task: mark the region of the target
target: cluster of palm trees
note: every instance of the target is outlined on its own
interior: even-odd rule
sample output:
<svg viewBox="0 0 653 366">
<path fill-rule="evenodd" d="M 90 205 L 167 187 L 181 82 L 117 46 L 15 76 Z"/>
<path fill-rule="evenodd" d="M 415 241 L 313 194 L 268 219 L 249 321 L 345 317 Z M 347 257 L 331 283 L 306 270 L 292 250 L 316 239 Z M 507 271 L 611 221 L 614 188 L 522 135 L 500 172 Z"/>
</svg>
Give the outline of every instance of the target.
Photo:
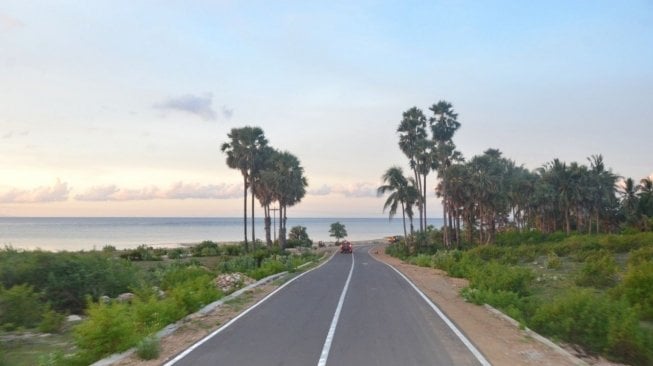
<svg viewBox="0 0 653 366">
<path fill-rule="evenodd" d="M 399 134 L 399 147 L 409 160 L 409 165 L 412 172 L 412 177 L 405 177 L 401 168 L 396 166 L 389 168 L 382 177 L 384 184 L 378 188 L 377 193 L 381 195 L 391 192 L 384 205 L 384 210 L 389 209 L 390 218 L 394 217 L 400 205 L 404 219 L 404 233 L 407 238 L 406 216 L 410 223 L 410 234 L 414 233 L 413 217 L 415 207 L 419 215 L 419 232 L 427 230 L 427 176 L 433 171 L 437 172 L 437 176 L 441 180 L 440 191 L 444 202 L 449 199 L 447 175 L 453 163 L 461 159 L 461 155 L 456 149 L 452 139 L 460 124 L 457 120 L 458 116 L 450 102 L 440 101 L 430 106 L 431 116 L 427 117 L 421 109 L 414 107 L 403 113 L 403 117 L 397 130 Z M 445 242 L 449 241 L 450 233 L 449 227 L 445 226 L 443 234 Z M 447 220 L 447 210 L 445 209 L 445 223 Z"/>
<path fill-rule="evenodd" d="M 244 241 L 245 249 L 249 251 L 247 226 L 248 210 L 247 203 L 249 190 L 251 197 L 251 234 L 252 242 L 256 244 L 255 227 L 255 197 L 264 209 L 265 236 L 267 245 L 272 246 L 271 229 L 271 206 L 276 203 L 279 207 L 279 243 L 282 249 L 285 247 L 286 237 L 287 208 L 299 203 L 306 193 L 307 179 L 304 174 L 304 170 L 297 157 L 286 151 L 280 151 L 270 147 L 262 129 L 258 127 L 245 126 L 240 128 L 233 128 L 228 134 L 229 142 L 225 142 L 220 149 L 227 155 L 226 163 L 230 168 L 239 170 L 243 178 L 243 196 L 244 208 L 243 213 Z"/>
<path fill-rule="evenodd" d="M 413 219 L 416 209 L 420 218 L 419 231 L 426 230 L 427 174 L 436 170 L 438 179 L 434 194 L 442 200 L 444 221 L 442 239 L 445 246 L 460 245 L 463 240 L 467 243 L 493 243 L 497 232 L 508 230 L 538 230 L 545 233 L 558 231 L 595 233 L 616 231 L 623 223 L 645 230 L 650 229 L 653 212 L 653 189 L 650 178 L 642 179 L 638 186 L 631 178 L 623 180 L 606 167 L 602 155 L 593 155 L 588 158 L 589 166 L 574 162 L 569 164 L 556 159 L 533 171 L 529 170 L 502 156 L 501 150 L 491 149 L 466 161 L 451 139 L 460 125 L 450 103 L 440 101 L 430 108 L 434 115 L 427 119 L 420 109 L 414 107 L 403 113 L 403 118 L 398 128 L 400 148 L 408 158 L 413 175 L 407 178 L 399 166 L 390 167 L 382 176 L 383 183 L 378 189 L 378 195 L 389 194 L 384 205 L 384 211 L 388 209 L 391 219 L 401 207 L 404 224 L 404 235 L 414 234 Z M 406 221 L 410 222 L 410 233 L 406 227 Z"/>
</svg>

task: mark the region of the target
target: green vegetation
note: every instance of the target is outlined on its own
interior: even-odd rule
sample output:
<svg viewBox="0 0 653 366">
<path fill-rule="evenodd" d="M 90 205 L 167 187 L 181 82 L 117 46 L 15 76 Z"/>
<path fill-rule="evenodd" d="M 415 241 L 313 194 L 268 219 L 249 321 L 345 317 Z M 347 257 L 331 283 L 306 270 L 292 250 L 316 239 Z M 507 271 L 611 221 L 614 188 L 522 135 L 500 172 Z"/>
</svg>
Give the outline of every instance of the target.
<svg viewBox="0 0 653 366">
<path fill-rule="evenodd" d="M 135 249 L 121 251 L 105 248 L 101 251 L 71 253 L 63 252 L 23 251 L 10 248 L 0 249 L 0 332 L 58 332 L 57 346 L 21 343 L 1 344 L 0 366 L 4 360 L 13 364 L 85 365 L 113 353 L 136 347 L 146 360 L 157 352 L 158 342 L 154 342 L 152 335 L 165 326 L 178 320 L 223 296 L 213 280 L 221 273 L 241 272 L 257 280 L 282 271 L 295 271 L 298 266 L 318 258 L 311 252 L 293 255 L 279 249 L 260 248 L 247 253 L 242 245 L 220 245 L 206 240 L 195 247 L 170 249 L 141 246 Z M 85 320 L 73 327 L 65 324 L 65 314 L 84 314 Z M 130 292 L 124 298 L 118 295 Z"/>
<path fill-rule="evenodd" d="M 551 234 L 531 232 L 522 234 L 510 232 L 496 235 L 496 245 L 476 246 L 461 250 L 447 250 L 442 242 L 419 249 L 418 253 L 411 253 L 410 244 L 400 242 L 389 246 L 387 252 L 417 265 L 437 268 L 447 271 L 451 276 L 468 278 L 470 285 L 461 292 L 468 301 L 478 304 L 488 303 L 544 335 L 580 345 L 589 352 L 603 355 L 615 361 L 636 365 L 650 365 L 653 361 L 653 233 L 578 235 Z M 433 230 L 429 239 L 436 240 L 443 237 L 437 230 Z"/>
<path fill-rule="evenodd" d="M 340 239 L 345 238 L 348 234 L 346 230 L 345 225 L 340 223 L 341 222 L 335 222 L 330 225 L 330 231 L 329 229 L 330 236 L 336 238 L 336 242 L 339 242 Z"/>
<path fill-rule="evenodd" d="M 137 350 L 136 352 L 139 357 L 144 360 L 149 360 L 158 358 L 160 351 L 160 344 L 159 340 L 155 337 L 147 337 L 141 340 L 137 346 Z"/>
<path fill-rule="evenodd" d="M 306 227 L 300 226 L 295 226 L 291 228 L 287 244 L 287 247 L 291 248 L 294 247 L 311 247 L 313 243 L 308 234 Z"/>
</svg>

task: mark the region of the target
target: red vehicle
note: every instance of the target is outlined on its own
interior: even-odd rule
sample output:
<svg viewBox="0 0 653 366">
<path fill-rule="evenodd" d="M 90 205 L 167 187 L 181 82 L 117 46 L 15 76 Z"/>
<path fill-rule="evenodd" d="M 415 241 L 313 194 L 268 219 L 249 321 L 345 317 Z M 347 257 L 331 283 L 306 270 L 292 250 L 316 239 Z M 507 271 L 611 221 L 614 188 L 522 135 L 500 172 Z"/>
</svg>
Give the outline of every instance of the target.
<svg viewBox="0 0 653 366">
<path fill-rule="evenodd" d="M 352 254 L 352 246 L 350 242 L 345 240 L 341 243 L 341 247 L 340 251 L 341 253 Z"/>
</svg>

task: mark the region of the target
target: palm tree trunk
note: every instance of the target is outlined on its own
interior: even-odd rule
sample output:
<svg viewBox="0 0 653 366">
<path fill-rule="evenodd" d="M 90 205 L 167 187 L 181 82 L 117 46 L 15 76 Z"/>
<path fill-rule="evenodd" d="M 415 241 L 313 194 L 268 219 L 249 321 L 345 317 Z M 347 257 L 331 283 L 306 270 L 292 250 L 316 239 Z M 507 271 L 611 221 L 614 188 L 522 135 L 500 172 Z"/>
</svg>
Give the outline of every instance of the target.
<svg viewBox="0 0 653 366">
<path fill-rule="evenodd" d="M 255 230 L 255 212 L 254 210 L 255 206 L 254 187 L 252 183 L 251 188 L 251 222 L 252 228 L 251 226 L 252 234 L 252 241 L 254 249 L 256 247 Z"/>
<path fill-rule="evenodd" d="M 447 201 L 446 182 L 446 178 L 445 180 L 444 175 L 443 173 L 442 186 L 442 191 L 443 201 L 442 199 L 443 207 L 443 222 L 444 226 L 443 237 L 443 243 L 446 248 L 449 248 L 448 226 L 447 215 Z"/>
<path fill-rule="evenodd" d="M 404 236 L 404 240 L 407 240 L 408 236 L 407 235 L 406 223 L 406 219 L 404 203 L 402 202 L 401 201 L 402 210 L 403 222 Z"/>
<path fill-rule="evenodd" d="M 428 226 L 427 221 L 427 187 L 426 189 L 427 183 L 427 174 L 423 174 L 423 198 L 424 222 L 424 229 L 426 230 Z"/>
<path fill-rule="evenodd" d="M 266 205 L 265 207 L 264 205 L 265 226 L 266 242 L 267 246 L 270 247 L 272 246 L 271 233 L 271 224 L 270 209 L 270 205 Z"/>
<path fill-rule="evenodd" d="M 420 176 L 416 168 L 414 170 L 415 182 L 417 190 L 422 196 L 422 190 L 423 192 Z M 423 225 L 423 214 L 424 214 L 423 210 L 423 206 L 421 202 L 418 206 L 419 213 L 420 219 L 420 232 L 424 230 Z"/>
<path fill-rule="evenodd" d="M 244 216 L 243 220 L 244 224 L 244 241 L 245 249 L 246 253 L 249 249 L 248 246 L 247 225 L 247 176 L 243 174 L 244 182 Z"/>
</svg>

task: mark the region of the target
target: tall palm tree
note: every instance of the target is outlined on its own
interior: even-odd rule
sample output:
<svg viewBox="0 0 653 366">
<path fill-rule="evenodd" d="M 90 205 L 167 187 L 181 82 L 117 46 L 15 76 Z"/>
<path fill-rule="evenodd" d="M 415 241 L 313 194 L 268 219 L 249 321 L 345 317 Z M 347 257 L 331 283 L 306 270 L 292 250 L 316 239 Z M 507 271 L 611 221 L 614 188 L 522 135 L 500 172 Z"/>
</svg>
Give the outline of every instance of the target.
<svg viewBox="0 0 653 366">
<path fill-rule="evenodd" d="M 402 114 L 402 120 L 397 130 L 399 134 L 399 146 L 401 150 L 408 158 L 410 167 L 413 171 L 414 179 L 418 190 L 423 197 L 418 206 L 420 217 L 420 231 L 424 230 L 425 205 L 426 187 L 424 180 L 430 169 L 432 159 L 431 146 L 427 139 L 426 118 L 423 112 L 415 106 Z"/>
<path fill-rule="evenodd" d="M 251 184 L 252 176 L 257 173 L 256 162 L 259 157 L 259 153 L 263 147 L 267 145 L 267 141 L 261 128 L 257 127 L 246 126 L 241 128 L 232 128 L 228 136 L 231 142 L 225 142 L 221 147 L 221 151 L 227 155 L 226 162 L 230 168 L 240 170 L 243 177 L 244 197 L 244 213 L 243 220 L 245 249 L 249 250 L 248 246 L 247 229 L 247 191 Z M 255 241 L 254 193 L 252 189 L 252 240 Z"/>
<path fill-rule="evenodd" d="M 279 241 L 281 249 L 285 248 L 286 239 L 287 208 L 299 203 L 306 193 L 306 189 L 308 182 L 304 174 L 304 169 L 301 165 L 299 159 L 294 155 L 288 152 L 281 152 L 275 155 L 275 159 L 273 164 L 276 172 L 275 195 L 279 205 L 280 214 L 279 233 Z"/>
<path fill-rule="evenodd" d="M 452 141 L 454 135 L 461 125 L 457 120 L 458 114 L 454 112 L 452 104 L 442 100 L 434 104 L 429 108 L 432 112 L 434 116 L 429 119 L 429 124 L 431 128 L 433 141 L 435 142 L 435 150 L 437 165 L 438 177 L 441 181 L 441 189 L 443 208 L 444 229 L 443 233 L 444 243 L 446 247 L 451 245 L 449 234 L 448 213 L 448 203 L 449 199 L 448 192 L 447 171 L 453 162 L 455 154 L 455 146 Z"/>
<path fill-rule="evenodd" d="M 258 200 L 264 211 L 264 222 L 266 243 L 269 248 L 272 244 L 271 231 L 271 222 L 270 207 L 276 200 L 275 192 L 276 190 L 277 173 L 273 165 L 276 155 L 280 153 L 271 147 L 265 147 L 261 152 L 261 163 L 259 173 L 254 177 L 252 188 Z"/>
</svg>

